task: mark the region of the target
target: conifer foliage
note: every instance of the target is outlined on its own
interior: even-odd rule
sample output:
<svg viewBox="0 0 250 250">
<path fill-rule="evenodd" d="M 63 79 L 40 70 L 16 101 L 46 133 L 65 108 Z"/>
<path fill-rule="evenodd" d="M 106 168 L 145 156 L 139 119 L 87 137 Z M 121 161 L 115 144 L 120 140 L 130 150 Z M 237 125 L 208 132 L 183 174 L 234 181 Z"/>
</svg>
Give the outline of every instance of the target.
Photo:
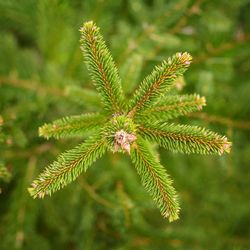
<svg viewBox="0 0 250 250">
<path fill-rule="evenodd" d="M 158 66 L 142 81 L 131 100 L 127 101 L 122 89 L 119 75 L 111 55 L 106 46 L 98 27 L 91 21 L 83 24 L 81 30 L 81 46 L 87 67 L 90 72 L 91 77 L 104 105 L 104 109 L 97 113 L 91 113 L 68 117 L 46 124 L 39 129 L 39 134 L 47 139 L 52 137 L 57 138 L 83 136 L 92 133 L 90 137 L 78 146 L 60 155 L 57 160 L 47 167 L 31 185 L 29 191 L 32 197 L 39 198 L 49 195 L 65 186 L 74 180 L 94 162 L 107 151 L 129 153 L 143 185 L 155 201 L 160 210 L 162 215 L 172 221 L 178 219 L 179 207 L 177 195 L 170 178 L 165 169 L 160 163 L 149 142 L 153 142 L 169 150 L 184 153 L 213 154 L 221 154 L 230 152 L 231 143 L 226 138 L 206 129 L 193 126 L 170 123 L 168 120 L 192 112 L 201 110 L 205 103 L 205 98 L 198 95 L 169 95 L 169 91 L 174 85 L 176 79 L 184 73 L 191 63 L 192 57 L 186 52 L 176 54 Z"/>
</svg>

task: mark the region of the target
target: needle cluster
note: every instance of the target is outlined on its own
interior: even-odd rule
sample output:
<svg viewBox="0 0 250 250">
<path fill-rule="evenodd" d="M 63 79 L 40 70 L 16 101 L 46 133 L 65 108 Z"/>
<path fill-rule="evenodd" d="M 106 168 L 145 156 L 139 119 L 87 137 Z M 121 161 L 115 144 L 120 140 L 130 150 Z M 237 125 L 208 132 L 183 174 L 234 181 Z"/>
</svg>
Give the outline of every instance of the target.
<svg viewBox="0 0 250 250">
<path fill-rule="evenodd" d="M 190 95 L 169 95 L 169 91 L 174 86 L 175 80 L 183 75 L 191 63 L 192 57 L 187 52 L 177 53 L 157 66 L 153 70 L 139 85 L 131 99 L 127 101 L 121 86 L 121 80 L 112 57 L 98 28 L 91 20 L 83 24 L 81 30 L 81 46 L 87 67 L 96 88 L 104 105 L 104 110 L 97 113 L 85 114 L 67 117 L 42 126 L 39 130 L 39 135 L 48 138 L 52 137 L 57 138 L 80 136 L 84 136 L 88 133 L 93 133 L 89 138 L 76 147 L 60 155 L 57 160 L 47 167 L 31 185 L 29 191 L 32 197 L 39 198 L 49 195 L 65 186 L 74 180 L 94 162 L 107 151 L 128 153 L 141 179 L 142 184 L 155 201 L 162 215 L 172 221 L 178 219 L 179 209 L 178 198 L 171 179 L 157 158 L 151 145 L 155 143 L 162 147 L 175 152 L 203 154 L 221 154 L 230 152 L 231 143 L 226 138 L 206 129 L 195 126 L 175 124 L 168 120 L 193 112 L 201 110 L 205 104 L 205 98 L 196 94 Z"/>
</svg>

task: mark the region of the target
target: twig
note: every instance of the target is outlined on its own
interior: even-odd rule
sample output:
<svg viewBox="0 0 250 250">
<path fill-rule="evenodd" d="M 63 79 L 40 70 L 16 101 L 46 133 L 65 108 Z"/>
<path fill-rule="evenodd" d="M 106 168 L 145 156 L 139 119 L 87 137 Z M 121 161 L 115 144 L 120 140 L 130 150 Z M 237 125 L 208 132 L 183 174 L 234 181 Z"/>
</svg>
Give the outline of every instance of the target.
<svg viewBox="0 0 250 250">
<path fill-rule="evenodd" d="M 24 244 L 24 240 L 26 236 L 25 234 L 24 225 L 25 219 L 27 212 L 28 207 L 27 204 L 28 197 L 26 189 L 24 189 L 21 191 L 26 193 L 23 194 L 22 192 L 21 200 L 17 213 L 16 224 L 16 230 L 15 245 L 17 249 L 22 248 L 23 244 Z M 31 180 L 33 177 L 34 172 L 37 161 L 37 160 L 38 159 L 33 156 L 31 156 L 29 160 L 27 169 L 26 173 L 24 177 L 24 186 L 28 185 L 28 184 Z"/>
<path fill-rule="evenodd" d="M 45 84 L 37 82 L 33 80 L 27 80 L 19 79 L 15 76 L 13 75 L 9 75 L 11 76 L 0 76 L 0 85 L 8 85 L 29 90 L 37 92 L 40 94 L 50 94 L 58 96 L 65 96 L 65 95 L 64 91 L 58 88 L 50 87 L 45 87 Z"/>
<path fill-rule="evenodd" d="M 53 152 L 55 149 L 52 144 L 48 143 L 44 143 L 42 144 L 37 146 L 30 150 L 18 149 L 13 149 L 13 148 L 9 150 L 4 151 L 4 156 L 7 158 L 27 158 L 32 156 L 33 155 L 39 155 L 49 151 L 49 152 Z"/>
<path fill-rule="evenodd" d="M 115 208 L 116 206 L 107 200 L 98 195 L 92 187 L 88 183 L 83 180 L 82 179 L 81 184 L 82 188 L 88 193 L 90 197 L 99 203 L 107 207 L 111 208 Z"/>
<path fill-rule="evenodd" d="M 188 23 L 188 19 L 193 15 L 195 14 L 199 14 L 200 10 L 200 5 L 202 4 L 203 0 L 197 0 L 193 5 L 189 7 L 185 13 L 178 21 L 172 29 L 170 29 L 169 33 L 174 34 L 178 33 L 181 29 L 182 28 Z"/>
<path fill-rule="evenodd" d="M 250 121 L 236 121 L 226 117 L 216 116 L 217 115 L 212 115 L 202 112 L 200 113 L 192 113 L 188 115 L 191 117 L 198 118 L 203 120 L 204 121 L 208 123 L 216 123 L 224 125 L 228 126 L 226 127 L 237 128 L 246 130 L 250 130 Z"/>
<path fill-rule="evenodd" d="M 229 42 L 222 43 L 219 47 L 215 48 L 210 45 L 211 46 L 208 46 L 208 52 L 200 56 L 195 57 L 193 61 L 193 63 L 197 64 L 202 62 L 206 61 L 209 57 L 219 55 L 223 53 L 224 52 L 229 51 L 236 47 L 237 46 L 245 43 L 250 41 L 250 34 L 248 33 L 245 34 L 241 37 L 233 40 Z"/>
<path fill-rule="evenodd" d="M 125 225 L 128 229 L 131 225 L 131 219 L 130 210 L 132 206 L 129 203 L 129 198 L 127 194 L 126 194 L 124 190 L 124 186 L 122 181 L 118 181 L 116 184 L 116 188 L 117 194 L 120 200 L 121 206 L 122 204 L 124 215 L 125 221 Z"/>
<path fill-rule="evenodd" d="M 118 65 L 122 63 L 128 57 L 132 51 L 138 47 L 144 40 L 144 39 L 148 39 L 149 36 L 152 36 L 152 34 L 155 30 L 155 27 L 159 26 L 159 24 L 170 18 L 173 13 L 176 13 L 172 10 L 178 10 L 184 8 L 187 2 L 187 0 L 177 1 L 177 2 L 174 6 L 162 15 L 161 15 L 151 24 L 144 23 L 142 32 L 133 40 L 131 41 L 130 39 L 128 47 L 121 55 L 118 59 L 117 62 Z M 158 47 L 157 51 L 159 49 Z M 197 0 L 199 1 L 201 0 Z"/>
</svg>

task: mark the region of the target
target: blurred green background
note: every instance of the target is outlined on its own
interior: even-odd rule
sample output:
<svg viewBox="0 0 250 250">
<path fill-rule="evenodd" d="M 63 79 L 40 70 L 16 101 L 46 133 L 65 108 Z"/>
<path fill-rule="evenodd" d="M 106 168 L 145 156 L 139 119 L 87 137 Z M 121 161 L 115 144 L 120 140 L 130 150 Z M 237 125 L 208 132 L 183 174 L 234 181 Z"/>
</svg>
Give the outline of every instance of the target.
<svg viewBox="0 0 250 250">
<path fill-rule="evenodd" d="M 147 249 L 250 249 L 250 147 L 249 140 L 250 120 L 250 0 L 244 0 L 144 0 L 101 0 L 97 1 L 87 0 L 0 0 L 0 188 L 0 249 L 46 250 L 51 249 L 73 250 L 84 249 Z M 33 179 L 61 152 L 78 144 L 80 139 L 46 140 L 38 137 L 38 126 L 64 116 L 100 109 L 100 104 L 83 61 L 79 46 L 79 27 L 86 20 L 94 20 L 100 27 L 119 69 L 128 96 L 155 65 L 178 51 L 187 51 L 192 54 L 194 60 L 184 79 L 176 83 L 176 91 L 183 93 L 198 93 L 205 96 L 208 104 L 201 113 L 192 114 L 179 122 L 201 125 L 228 136 L 233 143 L 232 153 L 223 157 L 176 154 L 160 149 L 161 161 L 173 179 L 180 198 L 182 210 L 178 221 L 170 224 L 162 218 L 152 200 L 143 188 L 128 157 L 120 154 L 107 154 L 71 185 L 44 200 L 33 200 L 26 190 Z"/>
</svg>

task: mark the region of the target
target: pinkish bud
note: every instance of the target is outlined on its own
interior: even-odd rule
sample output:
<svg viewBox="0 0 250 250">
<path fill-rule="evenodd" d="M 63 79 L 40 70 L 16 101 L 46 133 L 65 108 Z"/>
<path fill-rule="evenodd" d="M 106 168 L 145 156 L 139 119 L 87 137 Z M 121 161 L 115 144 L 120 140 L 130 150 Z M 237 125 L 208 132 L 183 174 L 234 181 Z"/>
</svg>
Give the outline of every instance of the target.
<svg viewBox="0 0 250 250">
<path fill-rule="evenodd" d="M 127 152 L 128 152 L 129 155 L 130 153 L 130 144 L 128 143 L 126 143 L 122 145 L 122 149 Z"/>
<path fill-rule="evenodd" d="M 130 155 L 130 144 L 136 140 L 137 138 L 134 134 L 130 134 L 124 131 L 125 130 L 121 130 L 115 133 L 114 144 L 114 152 L 118 151 L 120 145 L 122 149 L 122 150 L 129 153 Z"/>
<path fill-rule="evenodd" d="M 231 143 L 227 141 L 223 144 L 222 149 L 224 150 L 222 151 L 229 152 L 231 147 Z"/>
<path fill-rule="evenodd" d="M 231 142 L 228 142 L 226 138 L 225 137 L 224 143 L 223 143 L 221 148 L 220 149 L 220 154 L 223 154 L 225 152 L 229 153 L 230 151 L 231 146 Z"/>
<path fill-rule="evenodd" d="M 127 134 L 127 138 L 126 136 L 128 142 L 132 142 L 136 140 L 137 138 L 135 135 L 131 134 Z"/>
<path fill-rule="evenodd" d="M 121 131 L 116 132 L 115 137 L 115 141 L 119 144 L 121 144 L 125 142 L 126 140 L 126 132 L 123 130 L 119 130 Z"/>
<path fill-rule="evenodd" d="M 114 152 L 117 152 L 119 148 L 119 146 L 116 142 L 114 145 Z"/>
</svg>

